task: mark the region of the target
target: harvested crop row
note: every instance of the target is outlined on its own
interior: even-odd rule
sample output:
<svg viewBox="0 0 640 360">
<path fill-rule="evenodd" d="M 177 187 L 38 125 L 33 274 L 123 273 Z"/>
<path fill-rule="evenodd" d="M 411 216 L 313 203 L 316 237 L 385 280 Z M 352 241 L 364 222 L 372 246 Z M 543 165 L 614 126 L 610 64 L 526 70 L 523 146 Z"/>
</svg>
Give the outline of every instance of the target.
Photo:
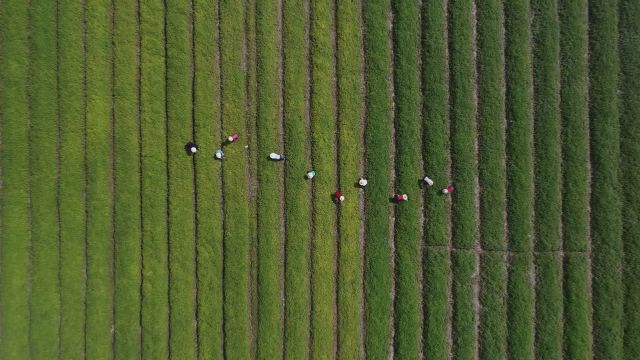
<svg viewBox="0 0 640 360">
<path fill-rule="evenodd" d="M 361 116 L 363 95 L 361 88 L 361 49 L 362 45 L 360 1 L 338 0 L 336 4 L 337 59 L 338 113 L 338 139 L 339 149 L 338 162 L 339 186 L 350 200 L 343 204 L 339 212 L 338 279 L 337 292 L 338 314 L 338 358 L 359 358 L 361 351 L 362 329 L 362 257 L 360 247 L 360 230 L 363 219 L 359 207 L 357 190 L 353 185 L 360 175 L 360 164 L 363 155 L 361 133 Z"/>
<path fill-rule="evenodd" d="M 194 242 L 195 238 L 194 209 L 194 168 L 192 159 L 185 153 L 185 143 L 192 139 L 192 50 L 190 4 L 173 0 L 166 2 L 167 100 L 167 138 L 169 190 L 169 272 L 170 334 L 170 354 L 171 358 L 191 359 L 196 357 L 195 301 L 193 297 L 195 286 Z"/>
<path fill-rule="evenodd" d="M 508 197 L 507 212 L 509 243 L 509 247 L 515 251 L 528 251 L 532 249 L 533 187 L 533 174 L 532 141 L 533 126 L 531 109 L 532 102 L 531 55 L 529 31 L 530 13 L 528 0 L 514 0 L 505 3 L 506 32 L 506 48 L 505 52 L 506 70 L 506 112 L 508 125 L 507 136 L 507 185 Z"/>
<path fill-rule="evenodd" d="M 480 357 L 488 359 L 503 359 L 507 357 L 506 343 L 507 331 L 507 308 L 506 299 L 507 287 L 506 256 L 500 252 L 493 253 L 487 252 L 481 256 L 480 273 L 480 289 L 479 300 L 482 311 L 480 315 L 479 333 L 480 351 Z"/>
<path fill-rule="evenodd" d="M 281 358 L 283 340 L 282 327 L 282 303 L 281 282 L 282 275 L 281 252 L 281 238 L 280 227 L 282 214 L 280 212 L 282 167 L 277 163 L 270 161 L 264 153 L 259 153 L 257 160 L 257 175 L 260 181 L 257 190 L 257 339 L 256 347 L 257 357 L 261 359 Z M 273 151 L 280 153 L 281 120 L 280 115 L 281 91 L 279 78 L 278 17 L 279 6 L 277 0 L 262 0 L 257 2 L 256 18 L 257 70 L 257 148 L 263 151 Z"/>
<path fill-rule="evenodd" d="M 625 259 L 624 267 L 625 299 L 624 355 L 627 359 L 640 358 L 640 315 L 637 310 L 640 306 L 640 285 L 637 281 L 640 271 L 640 213 L 640 198 L 636 189 L 640 188 L 640 60 L 637 56 L 637 52 L 640 47 L 640 3 L 636 1 L 622 0 L 620 4 L 620 46 L 622 78 L 621 89 L 623 96 L 620 128 L 625 129 L 621 134 L 621 144 L 622 182 L 623 187 L 635 190 L 625 192 L 623 207 L 623 235 Z"/>
<path fill-rule="evenodd" d="M 140 65 L 140 99 L 141 103 L 140 116 L 141 125 L 142 207 L 143 270 L 142 277 L 142 354 L 145 359 L 168 358 L 169 331 L 168 276 L 167 213 L 167 153 L 166 142 L 157 139 L 166 139 L 166 120 L 165 105 L 166 97 L 165 68 L 164 7 L 163 0 L 140 1 L 140 30 L 141 34 Z"/>
<path fill-rule="evenodd" d="M 472 250 L 460 250 L 452 253 L 452 270 L 453 274 L 452 291 L 453 300 L 452 327 L 453 346 L 452 353 L 454 359 L 475 359 L 478 338 L 474 302 L 474 284 L 478 275 L 476 271 L 477 264 L 476 255 Z"/>
<path fill-rule="evenodd" d="M 137 2 L 125 0 L 117 0 L 114 4 L 115 9 L 114 18 L 114 163 L 115 189 L 114 195 L 115 207 L 114 219 L 115 259 L 115 295 L 114 302 L 115 356 L 119 358 L 138 358 L 141 352 L 140 345 L 141 333 L 139 317 L 140 313 L 141 250 L 140 183 L 139 105 L 137 39 Z"/>
<path fill-rule="evenodd" d="M 592 359 L 591 305 L 589 293 L 589 260 L 588 256 L 580 254 L 571 254 L 565 256 L 563 265 L 564 271 L 564 327 L 563 348 L 565 356 L 572 359 Z"/>
<path fill-rule="evenodd" d="M 29 51 L 27 33 L 28 3 L 17 1 L 3 1 L 0 5 L 0 36 L 3 55 L 0 59 L 0 81 L 3 85 L 0 94 L 0 106 L 2 110 L 1 133 L 2 138 L 1 165 L 2 186 L 1 215 L 2 241 L 0 245 L 0 336 L 0 358 L 29 358 L 29 310 L 28 287 L 30 223 L 29 218 L 29 142 L 28 125 L 29 110 L 27 91 L 28 55 Z"/>
<path fill-rule="evenodd" d="M 84 45 L 82 19 L 84 15 L 80 2 L 71 0 L 60 0 L 58 4 L 58 29 L 57 34 L 59 44 L 67 44 L 58 49 L 59 68 L 58 70 L 60 146 L 59 208 L 60 220 L 60 292 L 61 296 L 60 351 L 60 358 L 82 358 L 84 350 L 85 298 L 85 204 L 85 166 L 84 127 L 85 117 L 83 49 Z"/>
<path fill-rule="evenodd" d="M 87 266 L 86 323 L 85 333 L 87 357 L 109 359 L 113 358 L 113 245 L 113 154 L 112 67 L 112 21 L 113 17 L 111 0 L 88 0 L 85 7 L 91 10 L 91 14 L 86 13 L 86 119 L 87 227 Z"/>
<path fill-rule="evenodd" d="M 540 253 L 535 260 L 536 262 L 536 302 L 535 306 L 536 314 L 535 353 L 536 358 L 543 358 L 547 359 L 562 358 L 563 311 L 562 274 L 562 260 L 559 255 L 548 253 Z"/>
<path fill-rule="evenodd" d="M 477 243 L 476 192 L 475 187 L 477 175 L 477 163 L 475 145 L 477 136 L 475 119 L 476 113 L 474 95 L 475 81 L 475 65 L 473 57 L 474 45 L 474 26 L 472 13 L 473 1 L 469 0 L 454 0 L 449 3 L 449 31 L 451 98 L 451 153 L 452 175 L 453 181 L 456 185 L 456 190 L 453 195 L 452 218 L 452 243 L 457 248 L 473 248 Z"/>
<path fill-rule="evenodd" d="M 533 359 L 534 355 L 534 296 L 535 296 L 533 284 L 533 256 L 529 253 L 511 255 L 509 263 L 508 281 L 507 320 L 509 327 L 507 340 L 508 346 L 508 352 L 511 358 L 518 359 Z"/>
<path fill-rule="evenodd" d="M 479 159 L 478 163 L 480 191 L 480 235 L 482 247 L 487 250 L 503 250 L 507 248 L 505 232 L 506 178 L 505 169 L 505 107 L 503 94 L 504 78 L 504 36 L 502 2 L 498 0 L 477 1 L 478 71 L 478 139 Z"/>
<path fill-rule="evenodd" d="M 391 4 L 389 0 L 363 1 L 364 45 L 365 49 L 366 105 L 367 118 L 365 131 L 366 165 L 367 176 L 377 181 L 371 181 L 365 193 L 366 216 L 365 221 L 365 317 L 365 347 L 367 359 L 388 359 L 391 339 L 392 283 L 392 259 L 389 238 L 390 231 L 388 194 L 390 193 L 391 173 L 390 163 L 392 114 L 391 105 L 391 78 L 382 74 L 389 74 L 391 66 L 390 32 L 388 18 L 391 11 Z"/>
<path fill-rule="evenodd" d="M 421 219 L 420 212 L 421 208 L 420 193 L 416 186 L 416 181 L 421 175 L 419 165 L 421 161 L 420 145 L 421 141 L 418 53 L 420 45 L 420 14 L 417 2 L 410 0 L 393 2 L 394 20 L 394 35 L 395 59 L 394 63 L 395 113 L 396 155 L 395 161 L 396 193 L 408 193 L 409 201 L 396 204 L 395 233 L 396 264 L 395 339 L 395 356 L 399 358 L 417 358 L 421 352 L 421 310 L 420 280 L 421 276 L 421 254 L 420 247 Z"/>
<path fill-rule="evenodd" d="M 336 346 L 336 242 L 337 238 L 336 225 L 336 206 L 328 200 L 336 188 L 336 140 L 335 136 L 336 124 L 336 108 L 334 94 L 335 60 L 333 32 L 334 26 L 334 9 L 330 3 L 317 0 L 312 0 L 311 5 L 311 77 L 311 133 L 313 166 L 318 175 L 313 180 L 313 214 L 312 275 L 311 359 L 331 358 L 335 356 Z M 354 197 L 345 201 L 357 201 Z"/>
<path fill-rule="evenodd" d="M 592 270 L 594 358 L 614 360 L 623 358 L 623 335 L 622 331 L 623 301 L 622 277 L 620 270 L 622 253 L 620 184 L 618 175 L 620 170 L 620 133 L 618 103 L 618 75 L 619 71 L 617 1 L 590 1 L 589 6 L 589 59 L 590 99 L 589 103 L 592 176 L 591 212 Z"/>
<path fill-rule="evenodd" d="M 439 189 L 447 185 L 449 181 L 449 154 L 450 150 L 449 135 L 449 109 L 448 86 L 447 43 L 446 38 L 447 24 L 446 2 L 442 0 L 429 0 L 424 2 L 422 13 L 422 32 L 430 35 L 422 36 L 423 100 L 423 137 L 424 170 L 426 175 L 431 178 Z M 424 240 L 426 245 L 450 245 L 449 233 L 450 207 L 446 199 L 437 195 L 437 190 L 430 189 L 425 197 L 425 205 L 426 223 L 424 231 Z M 423 174 L 417 173 L 412 181 L 413 189 L 417 181 Z M 413 164 L 400 165 L 404 167 L 415 168 Z M 399 54 L 397 62 L 407 55 Z M 397 84 L 396 88 L 402 88 L 405 84 Z M 416 32 L 412 29 L 403 29 L 403 31 Z"/>
<path fill-rule="evenodd" d="M 31 255 L 30 318 L 30 358 L 35 359 L 46 359 L 59 351 L 60 302 L 59 285 L 59 231 L 57 193 L 58 176 L 57 172 L 58 120 L 57 97 L 56 4 L 50 1 L 44 0 L 31 2 L 29 25 L 31 34 L 30 39 L 29 91 L 30 107 L 30 148 L 36 151 L 30 151 L 31 197 Z"/>
<path fill-rule="evenodd" d="M 425 303 L 424 326 L 424 354 L 434 359 L 449 359 L 450 346 L 448 337 L 451 317 L 449 300 L 450 276 L 451 269 L 449 255 L 449 249 L 432 247 L 425 250 L 424 261 L 424 299 Z"/>
<path fill-rule="evenodd" d="M 588 250 L 589 226 L 589 216 L 588 212 L 589 200 L 589 149 L 587 91 L 587 50 L 587 0 L 573 1 L 561 0 L 559 4 L 560 30 L 561 82 L 560 94 L 561 102 L 562 144 L 562 240 L 565 251 L 584 251 Z"/>
<path fill-rule="evenodd" d="M 250 312 L 249 281 L 250 221 L 247 178 L 247 160 L 246 151 L 242 145 L 235 144 L 225 149 L 225 157 L 223 169 L 224 217 L 224 284 L 230 284 L 224 288 L 224 311 L 225 357 L 245 359 L 250 357 L 250 339 L 249 316 Z M 222 130 L 226 135 L 234 132 L 246 134 L 245 110 L 246 104 L 246 79 L 243 64 L 243 48 L 245 12 L 242 0 L 220 1 L 219 25 L 220 29 L 220 53 L 222 84 Z"/>
<path fill-rule="evenodd" d="M 196 230 L 198 238 L 196 252 L 197 280 L 198 358 L 203 359 L 214 359 L 223 357 L 223 281 L 222 277 L 223 259 L 223 241 L 221 171 L 221 164 L 211 160 L 211 152 L 220 145 L 220 108 L 218 53 L 218 35 L 216 30 L 217 8 L 214 2 L 202 1 L 193 1 L 194 41 L 194 130 L 196 143 L 203 149 L 203 156 L 195 158 L 196 171 L 195 176 L 197 190 L 196 197 Z"/>
<path fill-rule="evenodd" d="M 558 11 L 556 1 L 552 0 L 536 0 L 531 2 L 533 15 L 532 34 L 533 39 L 534 101 L 535 181 L 535 231 L 536 241 L 535 248 L 540 251 L 556 251 L 562 249 L 562 242 L 560 230 L 562 205 L 561 204 L 561 132 L 559 87 L 560 83 L 559 32 Z"/>
<path fill-rule="evenodd" d="M 308 39 L 307 23 L 308 17 L 308 7 L 303 0 L 283 0 L 283 89 L 284 145 L 286 154 L 298 154 L 287 158 L 285 166 L 285 188 L 287 192 L 285 199 L 285 230 L 286 234 L 285 283 L 285 312 L 284 355 L 286 359 L 296 360 L 307 358 L 309 351 L 310 327 L 310 296 L 309 241 L 311 234 L 311 208 L 309 204 L 309 185 L 301 175 L 308 171 L 310 150 L 308 128 L 308 47 L 300 44 L 306 44 Z"/>
</svg>

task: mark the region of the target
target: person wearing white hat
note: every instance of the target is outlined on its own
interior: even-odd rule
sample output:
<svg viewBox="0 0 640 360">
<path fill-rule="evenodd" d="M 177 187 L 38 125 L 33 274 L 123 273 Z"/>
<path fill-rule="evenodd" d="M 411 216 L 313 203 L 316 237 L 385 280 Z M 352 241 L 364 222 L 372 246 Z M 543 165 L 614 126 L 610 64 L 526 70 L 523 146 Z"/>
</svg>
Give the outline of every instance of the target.
<svg viewBox="0 0 640 360">
<path fill-rule="evenodd" d="M 187 151 L 190 155 L 197 153 L 198 149 L 197 145 L 196 144 L 192 142 L 188 142 L 185 147 Z"/>
<path fill-rule="evenodd" d="M 358 181 L 358 185 L 361 187 L 363 187 L 367 186 L 368 182 L 368 180 L 364 178 L 360 178 Z"/>
<path fill-rule="evenodd" d="M 285 159 L 284 155 L 279 154 L 275 153 L 270 153 L 269 158 L 272 160 L 276 161 L 280 161 L 285 160 Z"/>
<path fill-rule="evenodd" d="M 434 184 L 433 180 L 426 176 L 422 179 L 423 184 L 429 185 L 427 186 L 432 186 Z"/>
<path fill-rule="evenodd" d="M 222 149 L 218 149 L 214 154 L 214 157 L 219 160 L 222 160 L 224 157 L 224 153 Z"/>
</svg>

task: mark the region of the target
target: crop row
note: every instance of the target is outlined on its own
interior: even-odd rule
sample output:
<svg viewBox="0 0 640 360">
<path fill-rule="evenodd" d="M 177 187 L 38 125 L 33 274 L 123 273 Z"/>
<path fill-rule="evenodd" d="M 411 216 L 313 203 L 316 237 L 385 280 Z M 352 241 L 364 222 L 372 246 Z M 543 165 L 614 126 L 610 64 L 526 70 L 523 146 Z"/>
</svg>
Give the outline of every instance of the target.
<svg viewBox="0 0 640 360">
<path fill-rule="evenodd" d="M 67 45 L 58 48 L 58 70 L 60 146 L 59 210 L 60 218 L 60 342 L 60 358 L 81 358 L 84 352 L 85 296 L 85 195 L 85 143 L 84 138 L 85 114 L 83 49 L 84 45 L 82 19 L 84 15 L 80 2 L 63 0 L 58 3 L 58 43 Z"/>
<path fill-rule="evenodd" d="M 453 304 L 452 317 L 453 357 L 457 359 L 474 359 L 476 353 L 478 340 L 476 315 L 476 311 L 480 311 L 474 305 L 475 295 L 474 288 L 478 274 L 476 274 L 477 264 L 477 258 L 475 253 L 471 250 L 460 250 L 452 253 L 451 257 L 453 278 L 452 285 L 452 291 Z"/>
<path fill-rule="evenodd" d="M 353 185 L 361 174 L 360 160 L 363 156 L 361 128 L 362 110 L 362 95 L 361 55 L 362 43 L 360 1 L 340 0 L 336 4 L 336 60 L 338 108 L 337 128 L 339 149 L 338 162 L 338 181 L 343 193 L 352 200 L 344 203 L 339 209 L 338 282 L 337 288 L 338 320 L 338 358 L 356 358 L 360 356 L 362 337 L 362 281 L 361 226 L 363 220 L 358 199 L 363 196 Z"/>
<path fill-rule="evenodd" d="M 507 344 L 506 340 L 507 336 L 507 302 L 506 298 L 507 288 L 506 256 L 501 253 L 498 252 L 494 253 L 487 253 L 480 258 L 480 282 L 481 286 L 479 296 L 479 301 L 481 308 L 479 330 L 480 354 L 481 358 L 507 358 Z"/>
<path fill-rule="evenodd" d="M 87 9 L 91 9 L 92 13 L 86 17 L 86 134 L 87 214 L 86 261 L 87 267 L 86 316 L 85 335 L 87 356 L 107 359 L 113 356 L 113 337 L 112 333 L 113 319 L 113 164 L 112 60 L 113 55 L 112 42 L 113 11 L 111 1 L 101 0 L 91 0 L 86 3 Z"/>
<path fill-rule="evenodd" d="M 363 1 L 363 10 L 365 61 L 366 95 L 365 99 L 367 119 L 365 131 L 366 171 L 369 178 L 378 180 L 370 183 L 365 194 L 366 215 L 365 220 L 365 316 L 365 348 L 367 357 L 373 359 L 387 359 L 391 342 L 392 276 L 392 254 L 389 239 L 390 228 L 388 195 L 390 191 L 391 175 L 392 170 L 390 165 L 392 116 L 391 103 L 391 82 L 388 76 L 381 75 L 390 73 L 391 65 L 391 53 L 390 32 L 388 20 L 391 12 L 391 2 L 387 0 Z"/>
<path fill-rule="evenodd" d="M 250 241 L 248 195 L 246 156 L 244 147 L 235 145 L 225 148 L 225 163 L 223 168 L 224 218 L 224 284 L 234 284 L 224 288 L 224 338 L 225 357 L 247 359 L 250 354 L 249 321 L 249 275 L 250 265 L 249 261 Z M 245 108 L 247 97 L 246 79 L 243 64 L 243 42 L 245 9 L 241 0 L 220 2 L 219 24 L 220 28 L 220 58 L 221 72 L 222 130 L 225 135 L 235 132 L 246 134 Z"/>
<path fill-rule="evenodd" d="M 478 114 L 478 170 L 480 191 L 480 237 L 483 248 L 489 250 L 502 250 L 506 248 L 505 223 L 506 190 L 505 157 L 505 107 L 503 94 L 504 78 L 504 38 L 502 2 L 495 0 L 477 2 L 477 24 Z"/>
<path fill-rule="evenodd" d="M 337 236 L 336 227 L 337 221 L 335 205 L 326 200 L 336 189 L 336 110 L 334 91 L 335 63 L 334 32 L 329 30 L 334 28 L 334 8 L 330 3 L 317 0 L 312 0 L 311 5 L 311 96 L 310 104 L 311 110 L 311 135 L 313 167 L 318 175 L 313 180 L 313 212 L 312 275 L 311 358 L 332 358 L 337 348 L 335 331 L 337 322 L 336 315 L 336 242 Z"/>
<path fill-rule="evenodd" d="M 559 23 L 556 1 L 536 0 L 531 3 L 533 20 L 532 28 L 533 48 L 534 93 L 534 120 L 535 162 L 535 248 L 541 251 L 556 251 L 562 248 L 562 240 L 560 232 L 561 222 L 561 133 L 559 88 L 560 84 Z M 536 311 L 535 356 L 542 358 L 560 358 L 562 354 L 562 274 L 561 259 L 549 254 L 539 254 L 536 259 Z"/>
<path fill-rule="evenodd" d="M 310 333 L 310 271 L 309 267 L 311 224 L 311 207 L 309 203 L 309 187 L 301 175 L 308 171 L 310 154 L 308 120 L 308 92 L 309 80 L 307 76 L 309 63 L 308 54 L 308 43 L 308 6 L 301 0 L 283 0 L 283 113 L 285 154 L 298 154 L 288 158 L 285 165 L 285 188 L 287 192 L 285 199 L 285 230 L 286 234 L 285 283 L 285 311 L 284 356 L 288 359 L 303 359 L 308 357 Z"/>
<path fill-rule="evenodd" d="M 207 156 L 195 158 L 196 173 L 195 178 L 197 191 L 196 196 L 197 270 L 197 316 L 198 358 L 203 359 L 214 359 L 223 357 L 223 281 L 222 277 L 223 257 L 223 244 L 221 170 L 221 163 L 212 161 L 210 151 L 220 145 L 220 121 L 219 64 L 217 23 L 217 7 L 214 2 L 202 1 L 193 1 L 194 69 L 194 139 L 201 148 L 209 150 Z"/>
<path fill-rule="evenodd" d="M 509 326 L 507 341 L 509 355 L 513 358 L 522 359 L 533 359 L 534 355 L 534 288 L 531 283 L 535 281 L 532 275 L 533 271 L 533 259 L 531 254 L 523 253 L 525 254 L 513 254 L 509 260 L 507 290 L 507 319 Z"/>
<path fill-rule="evenodd" d="M 626 130 L 621 133 L 622 171 L 621 183 L 624 188 L 637 189 L 640 185 L 640 61 L 637 57 L 637 50 L 640 46 L 640 28 L 638 20 L 640 16 L 640 7 L 638 2 L 623 0 L 620 3 L 620 24 L 621 90 L 624 96 L 621 106 L 621 120 L 620 127 Z M 624 342 L 625 358 L 640 358 L 640 330 L 638 309 L 640 305 L 640 286 L 635 280 L 640 272 L 640 225 L 637 220 L 640 216 L 640 199 L 636 191 L 629 191 L 624 193 L 623 212 L 623 235 L 625 258 L 624 267 L 625 298 L 624 331 L 625 337 Z"/>
<path fill-rule="evenodd" d="M 1 209 L 2 235 L 0 254 L 0 325 L 0 357 L 5 358 L 29 357 L 29 320 L 28 277 L 30 224 L 29 219 L 29 145 L 28 123 L 29 109 L 27 93 L 27 62 L 29 50 L 27 33 L 23 30 L 27 27 L 27 3 L 20 1 L 2 1 L 0 13 L 0 27 L 3 55 L 0 59 L 0 81 L 3 85 L 3 89 L 0 93 L 0 105 L 2 109 L 1 135 L 2 139 L 1 165 L 2 181 L 2 205 Z M 10 53 L 13 59 L 5 55 Z"/>
<path fill-rule="evenodd" d="M 425 175 L 431 178 L 438 189 L 444 187 L 449 181 L 449 154 L 450 150 L 449 137 L 449 112 L 447 46 L 447 23 L 446 2 L 439 0 L 430 0 L 423 3 L 422 26 L 422 33 L 431 35 L 422 37 L 423 105 L 423 141 L 424 167 Z M 437 195 L 436 191 L 427 191 L 424 203 L 426 219 L 424 239 L 426 245 L 449 245 L 449 215 L 450 209 L 449 202 Z M 416 181 L 422 174 L 418 173 L 413 180 L 413 188 Z M 412 29 L 402 29 L 403 33 Z"/>
<path fill-rule="evenodd" d="M 589 60 L 590 98 L 589 102 L 591 153 L 591 183 L 592 187 L 591 206 L 592 268 L 594 358 L 599 359 L 621 359 L 623 346 L 622 330 L 623 306 L 622 276 L 620 271 L 622 246 L 621 231 L 621 210 L 619 174 L 620 166 L 620 134 L 618 103 L 618 75 L 619 71 L 617 1 L 590 1 L 589 6 Z"/>
<path fill-rule="evenodd" d="M 140 167 L 138 75 L 137 36 L 137 4 L 127 0 L 114 3 L 114 83 L 114 215 L 115 263 L 114 330 L 114 351 L 117 358 L 135 358 L 140 356 L 140 339 L 141 333 L 139 317 L 140 311 L 141 252 Z"/>
<path fill-rule="evenodd" d="M 169 351 L 169 305 L 167 297 L 168 291 L 167 198 L 167 143 L 157 139 L 166 139 L 167 124 L 165 109 L 166 93 L 165 70 L 164 4 L 162 0 L 140 2 L 140 86 L 141 166 L 143 175 L 141 184 L 142 196 L 142 256 L 143 260 L 142 287 L 142 355 L 148 359 L 167 358 Z"/>
<path fill-rule="evenodd" d="M 257 190 L 257 339 L 256 347 L 258 359 L 273 359 L 281 356 L 282 348 L 282 305 L 281 282 L 282 275 L 281 256 L 281 237 L 280 228 L 281 220 L 280 201 L 281 197 L 280 182 L 282 175 L 281 167 L 271 162 L 261 154 L 257 160 L 257 175 L 260 180 Z M 256 18 L 257 68 L 257 145 L 259 149 L 279 149 L 281 120 L 280 116 L 281 88 L 279 79 L 278 16 L 279 9 L 277 0 L 257 1 Z"/>
<path fill-rule="evenodd" d="M 450 2 L 448 6 L 449 16 L 449 39 L 451 95 L 451 152 L 452 178 L 457 188 L 453 195 L 453 205 L 451 210 L 453 243 L 456 248 L 472 248 L 477 242 L 476 226 L 476 192 L 477 162 L 475 144 L 477 138 L 475 117 L 476 113 L 474 97 L 475 77 L 475 65 L 473 57 L 474 39 L 474 27 L 472 10 L 473 2 L 469 0 L 456 0 Z"/>
<path fill-rule="evenodd" d="M 420 215 L 420 193 L 412 189 L 416 189 L 416 180 L 421 176 L 420 169 L 417 165 L 421 163 L 421 140 L 418 53 L 420 42 L 420 12 L 416 2 L 404 0 L 393 3 L 394 19 L 394 57 L 395 121 L 396 151 L 395 191 L 399 193 L 407 193 L 411 201 L 397 204 L 395 214 L 396 283 L 395 320 L 395 355 L 400 358 L 416 358 L 421 351 L 421 319 L 418 315 L 421 311 L 421 300 L 420 287 L 421 271 L 420 230 L 421 226 Z M 435 337 L 427 339 L 437 341 L 441 339 Z"/>
<path fill-rule="evenodd" d="M 59 331 L 60 299 L 58 278 L 59 228 L 57 205 L 57 187 L 58 183 L 57 168 L 58 125 L 57 120 L 57 86 L 56 61 L 51 59 L 56 59 L 56 4 L 48 1 L 35 1 L 31 3 L 29 24 L 31 33 L 30 40 L 29 73 L 30 127 L 29 143 L 34 151 L 29 151 L 31 175 L 31 227 L 30 312 L 29 323 L 30 357 L 34 359 L 44 359 L 59 351 Z"/>
<path fill-rule="evenodd" d="M 558 6 L 560 29 L 560 58 L 561 70 L 560 96 L 562 159 L 562 243 L 565 251 L 584 251 L 588 250 L 589 226 L 588 204 L 589 198 L 589 153 L 587 111 L 587 1 L 559 1 Z M 565 257 L 564 266 L 564 326 L 563 349 L 568 358 L 585 359 L 591 358 L 591 319 L 588 277 L 589 264 L 586 258 L 579 256 Z"/>
</svg>

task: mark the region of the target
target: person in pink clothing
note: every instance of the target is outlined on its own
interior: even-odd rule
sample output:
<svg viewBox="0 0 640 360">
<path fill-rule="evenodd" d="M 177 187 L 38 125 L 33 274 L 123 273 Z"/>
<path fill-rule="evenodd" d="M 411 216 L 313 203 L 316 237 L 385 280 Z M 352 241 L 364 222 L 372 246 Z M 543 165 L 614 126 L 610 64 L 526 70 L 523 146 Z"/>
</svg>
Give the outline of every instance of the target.
<svg viewBox="0 0 640 360">
<path fill-rule="evenodd" d="M 408 200 L 408 198 L 407 194 L 398 194 L 394 195 L 394 201 L 397 202 L 403 202 Z"/>
<path fill-rule="evenodd" d="M 239 139 L 239 135 L 236 133 L 234 133 L 230 135 L 227 139 L 229 143 L 231 143 L 235 142 Z"/>
<path fill-rule="evenodd" d="M 334 200 L 338 203 L 342 203 L 345 199 L 344 195 L 339 191 L 336 191 L 334 194 Z"/>
<path fill-rule="evenodd" d="M 449 185 L 441 191 L 443 192 L 441 193 L 445 194 L 449 194 L 453 192 L 454 192 L 454 188 L 453 185 Z"/>
</svg>

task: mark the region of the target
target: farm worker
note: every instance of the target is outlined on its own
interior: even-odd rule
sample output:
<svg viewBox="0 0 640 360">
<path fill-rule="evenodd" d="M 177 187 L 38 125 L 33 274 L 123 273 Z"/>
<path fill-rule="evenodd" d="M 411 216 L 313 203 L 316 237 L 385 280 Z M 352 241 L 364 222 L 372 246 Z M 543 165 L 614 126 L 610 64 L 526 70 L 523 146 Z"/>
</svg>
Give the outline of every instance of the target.
<svg viewBox="0 0 640 360">
<path fill-rule="evenodd" d="M 275 153 L 270 153 L 269 158 L 272 160 L 276 161 L 280 161 L 285 160 L 285 159 L 284 155 L 279 154 Z"/>
<path fill-rule="evenodd" d="M 394 194 L 394 200 L 397 202 L 401 202 L 409 200 L 407 194 L 396 194 L 395 196 Z"/>
<path fill-rule="evenodd" d="M 334 198 L 336 202 L 341 203 L 345 200 L 345 198 L 343 194 L 339 191 L 336 191 L 334 194 Z"/>
<path fill-rule="evenodd" d="M 187 151 L 191 154 L 195 154 L 198 150 L 198 148 L 196 144 L 192 142 L 188 142 L 186 145 L 186 147 Z"/>
<path fill-rule="evenodd" d="M 368 183 L 367 179 L 363 178 L 360 178 L 358 181 L 359 186 L 361 187 L 365 187 Z"/>
<path fill-rule="evenodd" d="M 219 160 L 222 160 L 224 156 L 224 153 L 222 149 L 218 149 L 214 154 L 214 157 Z"/>
<path fill-rule="evenodd" d="M 228 142 L 231 143 L 232 143 L 238 140 L 239 139 L 239 135 L 236 133 L 234 133 L 229 136 L 228 137 Z"/>
<path fill-rule="evenodd" d="M 429 185 L 427 186 L 432 186 L 434 184 L 433 180 L 426 176 L 422 179 L 423 184 Z"/>
<path fill-rule="evenodd" d="M 315 170 L 311 170 L 306 173 L 306 175 L 307 179 L 311 179 L 315 177 L 316 173 L 316 171 Z"/>
<path fill-rule="evenodd" d="M 441 191 L 443 192 L 441 193 L 445 194 L 449 194 L 453 192 L 454 190 L 454 189 L 453 185 L 449 185 Z"/>
</svg>

